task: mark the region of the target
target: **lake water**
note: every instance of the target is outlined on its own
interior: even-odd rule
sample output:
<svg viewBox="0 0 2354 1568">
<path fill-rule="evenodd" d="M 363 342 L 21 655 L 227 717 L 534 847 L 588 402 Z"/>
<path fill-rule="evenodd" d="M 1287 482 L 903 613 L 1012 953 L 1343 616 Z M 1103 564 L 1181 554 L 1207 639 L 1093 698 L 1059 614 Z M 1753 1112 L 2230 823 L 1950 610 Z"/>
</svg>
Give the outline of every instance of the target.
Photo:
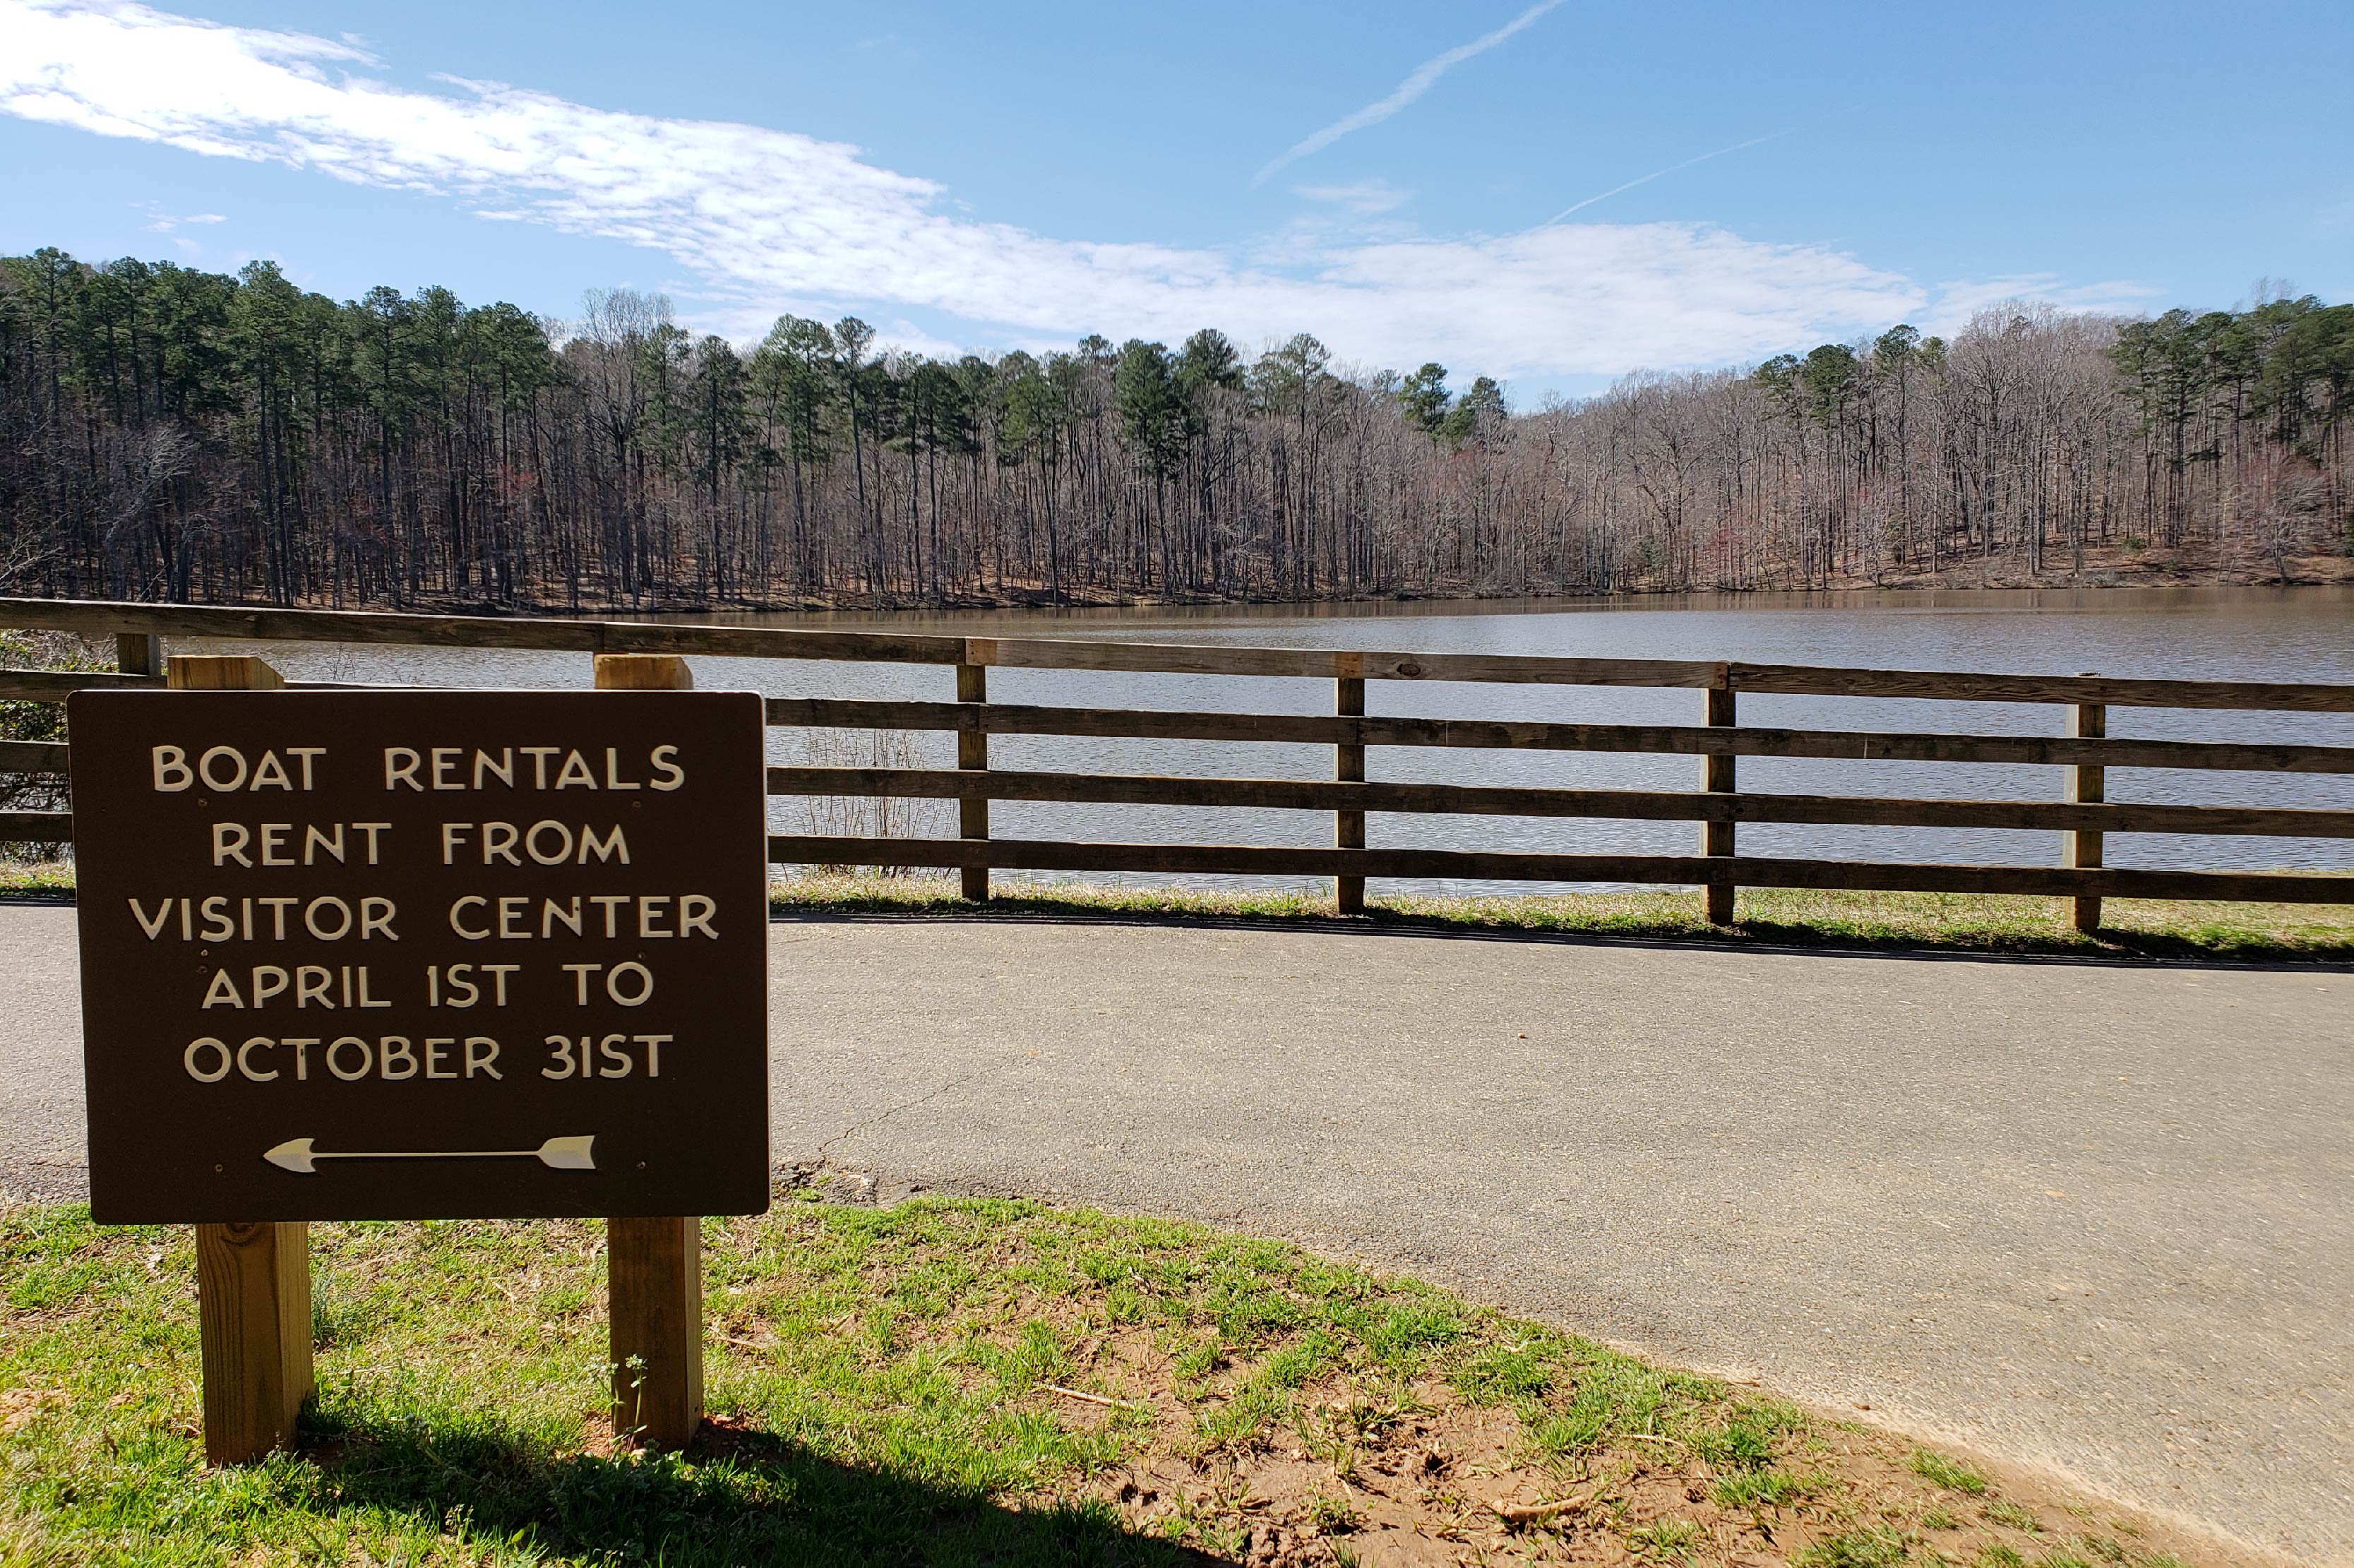
<svg viewBox="0 0 2354 1568">
<path fill-rule="evenodd" d="M 2354 588 L 2297 588 L 1850 594 L 1344 606 L 731 617 L 758 624 L 1393 651 L 1714 660 L 2014 673 L 2354 683 Z M 1329 812 L 1005 802 L 992 805 L 992 832 L 1002 837 L 1315 845 L 1331 842 Z M 1018 703 L 1281 713 L 1331 713 L 1330 681 L 991 669 L 991 697 Z M 1372 714 L 1576 722 L 1700 723 L 1702 696 L 1696 691 L 1368 682 Z M 1006 768 L 1302 779 L 1331 777 L 1329 747 L 999 736 L 991 761 Z M 256 648 L 292 678 L 578 688 L 590 682 L 588 655 L 279 643 Z M 1370 750 L 1371 779 L 1509 785 L 1691 789 L 1700 774 L 1696 758 L 1394 747 Z M 1741 787 L 1762 791 L 2058 800 L 2064 782 L 2059 768 L 1743 758 Z M 1373 846 L 1656 853 L 1693 853 L 1699 829 L 1692 823 L 1374 814 L 1367 821 Z M 1742 824 L 1743 853 L 1895 860 L 2056 864 L 2061 834 L 2013 831 Z M 1744 694 L 1743 723 L 1775 726 L 2058 735 L 2066 718 L 2061 706 Z M 695 658 L 697 685 L 781 695 L 952 699 L 954 676 L 947 668 Z M 2354 777 L 2111 769 L 2111 800 L 2354 808 Z M 2111 865 L 2354 869 L 2354 840 L 2115 835 L 2106 841 Z M 2114 736 L 2354 745 L 2354 715 L 2111 709 Z M 870 802 L 772 800 L 777 831 L 954 834 L 951 802 Z M 953 738 L 944 733 L 888 737 L 771 730 L 771 761 L 953 767 Z M 1465 881 L 1416 886 L 1461 893 L 1540 889 Z M 1188 882 L 1282 886 L 1288 879 L 1187 877 Z"/>
</svg>

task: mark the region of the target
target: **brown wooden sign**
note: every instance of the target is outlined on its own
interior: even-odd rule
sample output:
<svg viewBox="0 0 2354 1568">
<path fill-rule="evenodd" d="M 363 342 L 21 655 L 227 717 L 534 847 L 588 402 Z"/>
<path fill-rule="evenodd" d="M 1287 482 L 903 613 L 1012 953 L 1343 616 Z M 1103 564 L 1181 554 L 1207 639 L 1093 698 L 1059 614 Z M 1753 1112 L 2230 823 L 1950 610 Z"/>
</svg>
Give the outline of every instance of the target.
<svg viewBox="0 0 2354 1568">
<path fill-rule="evenodd" d="M 70 701 L 92 1215 L 104 1224 L 758 1213 L 768 1205 L 765 804 L 761 701 L 746 693 L 297 692 L 80 692 Z"/>
</svg>

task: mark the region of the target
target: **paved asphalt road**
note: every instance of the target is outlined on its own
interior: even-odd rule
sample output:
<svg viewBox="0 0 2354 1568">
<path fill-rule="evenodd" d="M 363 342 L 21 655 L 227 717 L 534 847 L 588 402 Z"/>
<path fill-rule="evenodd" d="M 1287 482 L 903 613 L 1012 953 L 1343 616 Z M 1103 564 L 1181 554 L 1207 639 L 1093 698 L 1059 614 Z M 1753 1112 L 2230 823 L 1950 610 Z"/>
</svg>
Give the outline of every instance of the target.
<svg viewBox="0 0 2354 1568">
<path fill-rule="evenodd" d="M 2354 1560 L 2354 977 L 2341 972 L 2014 963 L 1337 933 L 1320 929 L 1028 922 L 801 920 L 773 927 L 776 1159 L 874 1174 L 877 1189 L 1003 1190 L 1208 1219 L 1423 1274 L 1524 1312 L 2018 1464 L 2058 1468 L 2098 1491 L 2313 1562 Z M 0 1022 L 0 1188 L 70 1194 L 82 1183 L 71 912 L 1 907 L 0 940 L 16 966 Z"/>
</svg>

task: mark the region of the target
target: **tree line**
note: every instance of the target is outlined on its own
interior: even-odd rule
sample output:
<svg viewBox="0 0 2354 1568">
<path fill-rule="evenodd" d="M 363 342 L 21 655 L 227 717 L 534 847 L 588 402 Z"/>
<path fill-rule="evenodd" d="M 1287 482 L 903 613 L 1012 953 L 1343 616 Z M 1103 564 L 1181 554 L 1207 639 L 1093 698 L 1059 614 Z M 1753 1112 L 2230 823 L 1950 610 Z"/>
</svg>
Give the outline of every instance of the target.
<svg viewBox="0 0 2354 1568">
<path fill-rule="evenodd" d="M 2354 307 L 2281 297 L 2243 310 L 2126 320 L 2025 305 L 1984 311 L 1948 341 L 1905 327 L 1738 370 L 1628 376 L 1604 395 L 1515 411 L 1487 376 L 1456 393 L 1437 363 L 1404 373 L 1344 366 L 1306 333 L 1249 354 L 1214 328 L 1168 344 L 1089 336 L 1066 351 L 936 358 L 883 348 L 866 323 L 785 317 L 750 348 L 681 328 L 660 296 L 599 291 L 570 322 L 382 286 L 346 302 L 300 289 L 266 260 L 231 276 L 131 259 L 93 266 L 51 249 L 0 260 L 0 587 L 77 597 L 567 609 L 1338 598 L 2093 580 L 2125 565 L 2294 578 L 2354 549 L 2347 429 L 2354 411 Z"/>
</svg>

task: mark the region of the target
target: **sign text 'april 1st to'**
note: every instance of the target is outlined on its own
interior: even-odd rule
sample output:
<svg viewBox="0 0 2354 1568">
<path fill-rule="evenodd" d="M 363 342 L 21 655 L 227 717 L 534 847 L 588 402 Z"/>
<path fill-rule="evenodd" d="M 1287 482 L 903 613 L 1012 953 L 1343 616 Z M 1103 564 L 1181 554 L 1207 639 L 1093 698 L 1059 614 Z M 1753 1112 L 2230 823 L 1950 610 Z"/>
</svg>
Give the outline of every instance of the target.
<svg viewBox="0 0 2354 1568">
<path fill-rule="evenodd" d="M 750 693 L 81 692 L 69 700 L 93 1216 L 105 1223 L 757 1213 L 767 1206 L 766 871 L 761 708 Z"/>
</svg>

